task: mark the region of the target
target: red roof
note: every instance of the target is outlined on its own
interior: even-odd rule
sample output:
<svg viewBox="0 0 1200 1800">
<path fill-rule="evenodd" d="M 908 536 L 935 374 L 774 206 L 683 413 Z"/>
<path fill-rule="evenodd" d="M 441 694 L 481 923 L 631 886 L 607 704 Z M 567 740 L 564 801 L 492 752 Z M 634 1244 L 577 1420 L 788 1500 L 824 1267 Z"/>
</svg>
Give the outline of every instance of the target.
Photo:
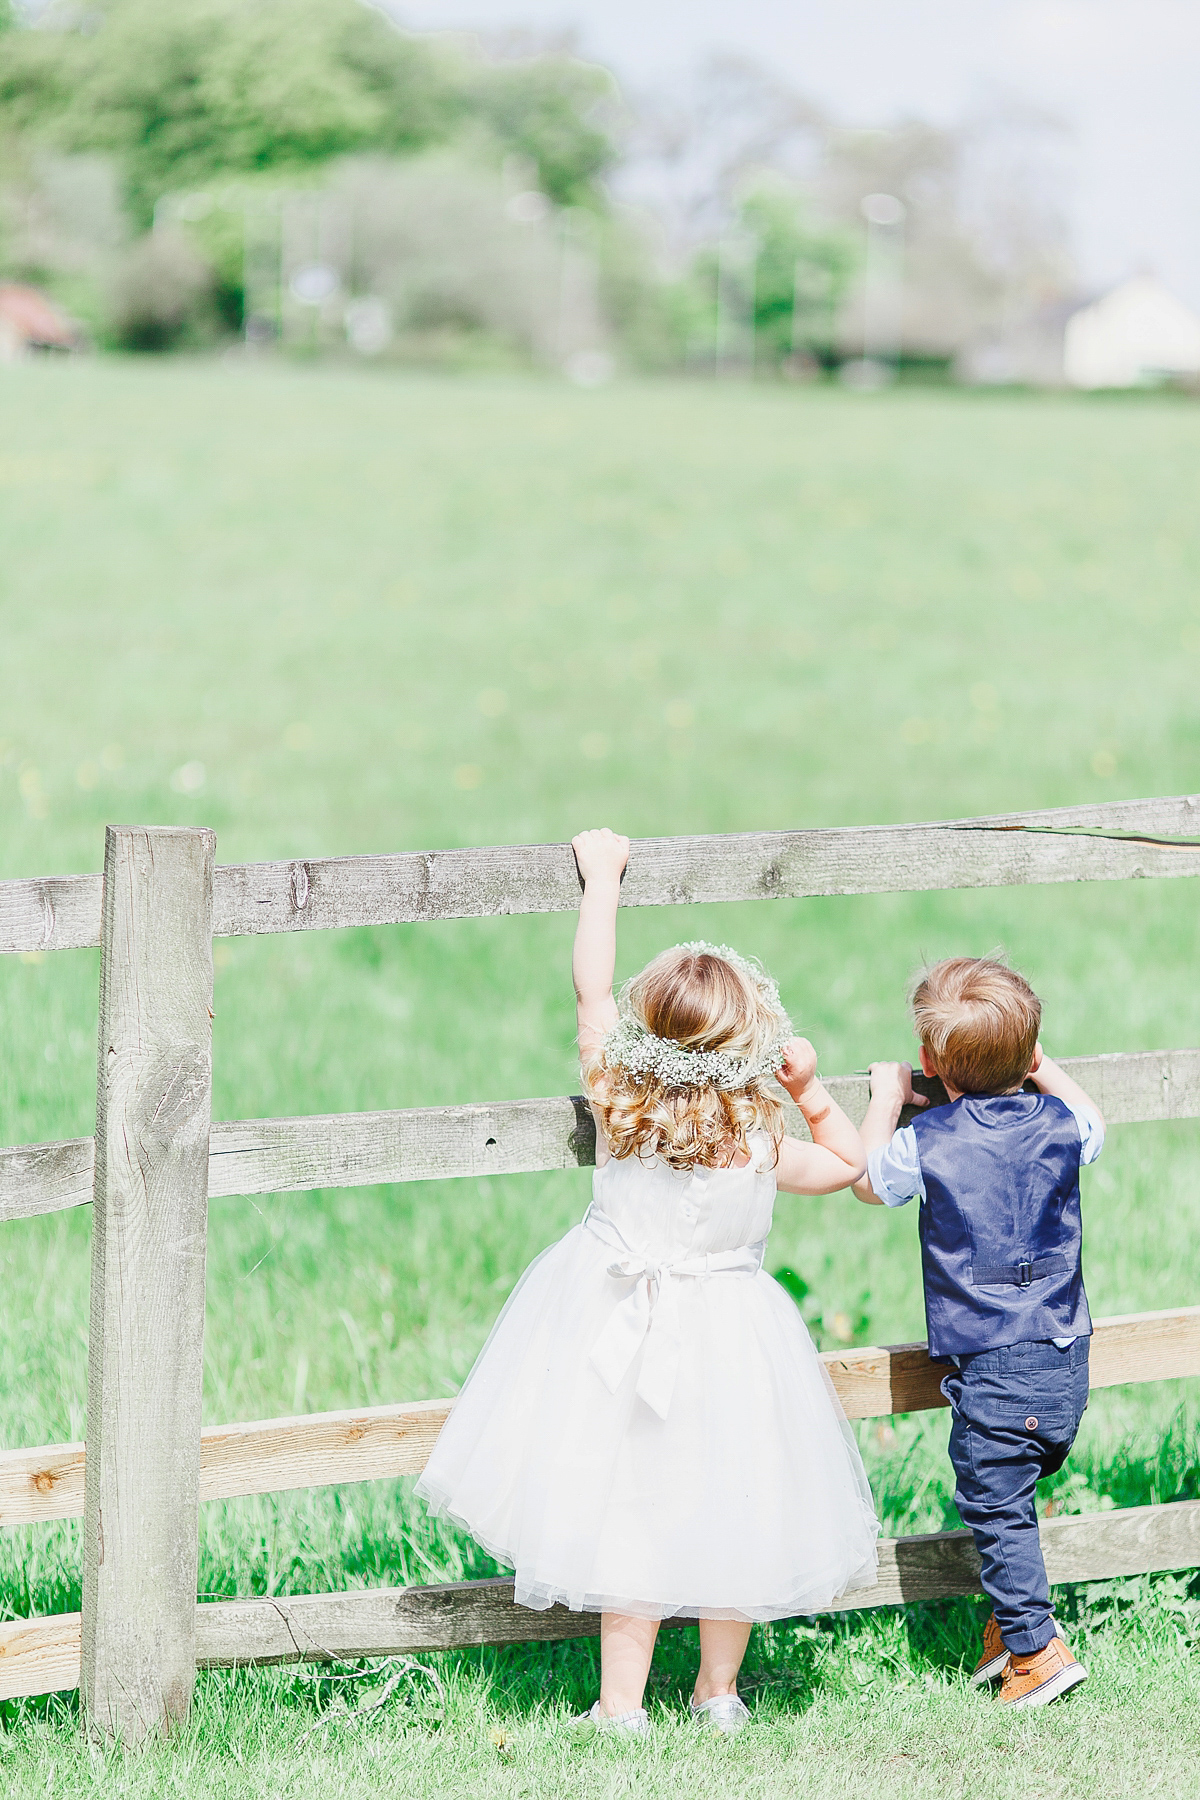
<svg viewBox="0 0 1200 1800">
<path fill-rule="evenodd" d="M 0 284 L 0 319 L 31 344 L 67 348 L 75 347 L 78 335 L 70 319 L 36 288 L 18 284 Z"/>
</svg>

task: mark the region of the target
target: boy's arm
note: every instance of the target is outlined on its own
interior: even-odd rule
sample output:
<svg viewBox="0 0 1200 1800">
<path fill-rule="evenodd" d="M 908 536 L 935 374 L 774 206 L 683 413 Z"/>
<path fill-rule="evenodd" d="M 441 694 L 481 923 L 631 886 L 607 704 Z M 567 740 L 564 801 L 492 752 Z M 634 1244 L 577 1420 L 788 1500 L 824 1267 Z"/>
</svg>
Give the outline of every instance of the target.
<svg viewBox="0 0 1200 1800">
<path fill-rule="evenodd" d="M 926 1105 L 925 1097 L 915 1094 L 912 1085 L 912 1069 L 908 1063 L 881 1062 L 870 1065 L 870 1101 L 859 1133 L 867 1158 L 873 1151 L 887 1147 L 897 1129 L 902 1109 L 906 1105 Z M 853 1183 L 852 1191 L 859 1200 L 867 1204 L 884 1205 L 884 1200 L 873 1190 L 868 1173 Z"/>
<path fill-rule="evenodd" d="M 577 1023 L 580 1051 L 585 1057 L 596 1050 L 617 1021 L 617 1007 L 612 993 L 616 951 L 616 920 L 621 876 L 629 856 L 629 840 L 606 829 L 588 830 L 574 837 L 572 845 L 583 886 L 571 966 L 577 1001 Z"/>
<path fill-rule="evenodd" d="M 812 1135 L 811 1146 L 787 1137 L 781 1142 L 776 1170 L 776 1183 L 781 1191 L 814 1195 L 835 1192 L 851 1184 L 865 1169 L 865 1156 L 858 1132 L 824 1087 L 816 1074 L 817 1056 L 811 1044 L 805 1039 L 792 1039 L 785 1047 L 785 1062 L 776 1077 L 800 1109 Z"/>
<path fill-rule="evenodd" d="M 1030 1077 L 1040 1092 L 1058 1097 L 1070 1106 L 1084 1110 L 1094 1115 L 1103 1127 L 1104 1121 L 1099 1108 L 1082 1087 L 1057 1064 L 1043 1054 L 1039 1043 L 1036 1050 Z"/>
</svg>

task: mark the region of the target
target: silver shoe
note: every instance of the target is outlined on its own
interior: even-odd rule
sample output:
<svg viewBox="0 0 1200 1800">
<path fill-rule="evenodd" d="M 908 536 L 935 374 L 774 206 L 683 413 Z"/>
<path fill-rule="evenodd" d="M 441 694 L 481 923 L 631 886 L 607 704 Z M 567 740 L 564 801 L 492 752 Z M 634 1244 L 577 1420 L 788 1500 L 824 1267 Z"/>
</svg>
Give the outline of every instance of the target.
<svg viewBox="0 0 1200 1800">
<path fill-rule="evenodd" d="M 690 1702 L 691 1717 L 698 1722 L 725 1735 L 732 1735 L 741 1730 L 750 1719 L 749 1711 L 736 1693 L 713 1697 L 699 1704 Z"/>
<path fill-rule="evenodd" d="M 623 1735 L 640 1736 L 648 1735 L 650 1729 L 647 1711 L 643 1707 L 615 1715 L 601 1713 L 599 1700 L 588 1712 L 578 1717 L 572 1722 L 579 1726 L 591 1724 L 598 1730 L 615 1732 Z"/>
</svg>

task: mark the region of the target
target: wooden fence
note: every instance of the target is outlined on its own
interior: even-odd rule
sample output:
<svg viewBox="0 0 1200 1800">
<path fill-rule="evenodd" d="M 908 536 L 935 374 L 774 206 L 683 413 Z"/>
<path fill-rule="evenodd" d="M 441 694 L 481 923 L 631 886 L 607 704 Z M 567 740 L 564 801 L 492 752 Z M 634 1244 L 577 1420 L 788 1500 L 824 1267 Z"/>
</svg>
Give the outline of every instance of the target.
<svg viewBox="0 0 1200 1800">
<path fill-rule="evenodd" d="M 439 1400 L 203 1428 L 200 1419 L 208 1197 L 570 1168 L 594 1162 L 594 1128 L 579 1097 L 291 1119 L 211 1122 L 212 937 L 575 908 L 580 886 L 569 846 L 534 846 L 214 867 L 215 836 L 204 830 L 108 828 L 103 875 L 0 882 L 0 953 L 101 947 L 96 1136 L 0 1151 L 0 1221 L 93 1203 L 87 1442 L 0 1451 L 0 1526 L 83 1516 L 83 1612 L 0 1624 L 0 1699 L 80 1686 L 91 1733 L 133 1742 L 186 1713 L 197 1668 L 590 1635 L 595 1616 L 517 1608 L 509 1580 L 197 1604 L 197 1511 L 200 1500 L 419 1472 L 452 1403 Z M 1179 797 L 922 825 L 640 841 L 634 844 L 621 903 L 640 905 L 1200 874 L 1200 797 Z M 1200 1501 L 1046 1520 L 1041 1535 L 1052 1582 L 1081 1581 L 1200 1564 Z M 1086 1057 L 1066 1064 L 1096 1096 L 1111 1124 L 1200 1116 L 1200 1049 Z M 1200 1375 L 1200 1306 L 1097 1321 L 1091 1376 L 1097 1386 Z M 924 1344 L 830 1352 L 823 1358 L 850 1418 L 881 1416 L 944 1404 Z M 846 1604 L 886 1605 L 977 1591 L 979 1565 L 968 1533 L 949 1532 L 884 1541 L 878 1583 Z M 854 1118 L 866 1110 L 867 1081 L 851 1076 L 828 1084 Z"/>
</svg>

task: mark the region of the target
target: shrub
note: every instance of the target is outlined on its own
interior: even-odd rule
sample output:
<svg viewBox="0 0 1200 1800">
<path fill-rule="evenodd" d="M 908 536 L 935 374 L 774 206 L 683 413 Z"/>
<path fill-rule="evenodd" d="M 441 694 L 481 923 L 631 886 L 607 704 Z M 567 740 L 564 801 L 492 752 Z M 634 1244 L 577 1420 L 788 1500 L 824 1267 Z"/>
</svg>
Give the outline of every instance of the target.
<svg viewBox="0 0 1200 1800">
<path fill-rule="evenodd" d="M 181 233 L 164 228 L 137 239 L 118 259 L 109 280 L 109 333 L 118 346 L 127 350 L 157 352 L 210 340 L 216 328 L 213 273 Z"/>
</svg>

